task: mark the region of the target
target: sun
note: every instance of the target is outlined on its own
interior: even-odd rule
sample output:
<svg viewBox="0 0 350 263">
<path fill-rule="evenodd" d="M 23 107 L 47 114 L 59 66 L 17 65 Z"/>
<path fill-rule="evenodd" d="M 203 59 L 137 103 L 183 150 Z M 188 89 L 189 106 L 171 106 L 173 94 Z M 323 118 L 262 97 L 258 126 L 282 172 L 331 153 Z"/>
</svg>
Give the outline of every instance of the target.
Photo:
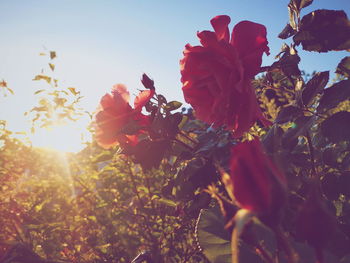
<svg viewBox="0 0 350 263">
<path fill-rule="evenodd" d="M 54 150 L 64 152 L 78 152 L 84 148 L 84 142 L 91 140 L 91 134 L 87 130 L 87 125 L 86 121 L 82 120 L 77 121 L 59 125 L 55 125 L 49 128 L 45 128 L 37 129 L 36 132 L 30 135 L 29 136 L 33 146 L 36 147 L 48 148 Z"/>
</svg>

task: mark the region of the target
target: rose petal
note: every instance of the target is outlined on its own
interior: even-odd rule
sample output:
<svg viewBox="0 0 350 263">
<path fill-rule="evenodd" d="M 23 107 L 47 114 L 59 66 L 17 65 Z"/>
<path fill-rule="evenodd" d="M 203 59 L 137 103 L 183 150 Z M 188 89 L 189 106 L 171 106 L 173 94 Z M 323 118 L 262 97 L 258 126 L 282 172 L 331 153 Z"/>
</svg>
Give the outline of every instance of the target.
<svg viewBox="0 0 350 263">
<path fill-rule="evenodd" d="M 129 103 L 129 98 L 130 96 L 128 91 L 125 85 L 121 84 L 118 84 L 114 85 L 112 90 L 112 94 L 115 100 L 120 103 Z"/>
<path fill-rule="evenodd" d="M 149 90 L 144 90 L 139 93 L 139 94 L 135 99 L 134 103 L 134 107 L 136 111 L 141 111 L 142 107 L 146 105 L 154 95 L 155 94 L 155 90 L 153 89 Z"/>
<path fill-rule="evenodd" d="M 229 31 L 228 26 L 231 20 L 229 16 L 225 15 L 222 15 L 214 17 L 211 21 L 210 21 L 214 29 L 218 40 L 224 40 L 227 42 L 229 42 Z"/>
<path fill-rule="evenodd" d="M 236 48 L 240 58 L 244 61 L 244 66 L 247 70 L 250 76 L 254 75 L 258 72 L 261 65 L 263 53 L 269 54 L 268 42 L 266 38 L 266 27 L 263 25 L 249 21 L 242 21 L 235 26 L 232 32 L 231 40 L 231 44 Z"/>
</svg>

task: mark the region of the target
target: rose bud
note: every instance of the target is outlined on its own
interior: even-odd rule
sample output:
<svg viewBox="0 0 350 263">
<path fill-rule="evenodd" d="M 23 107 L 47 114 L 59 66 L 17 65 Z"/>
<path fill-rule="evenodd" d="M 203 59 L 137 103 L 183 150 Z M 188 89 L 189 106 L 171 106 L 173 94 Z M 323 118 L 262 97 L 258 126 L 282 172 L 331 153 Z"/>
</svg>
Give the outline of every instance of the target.
<svg viewBox="0 0 350 263">
<path fill-rule="evenodd" d="M 231 189 L 229 195 L 233 197 L 240 207 L 256 213 L 260 219 L 269 225 L 279 223 L 281 216 L 281 212 L 287 198 L 287 184 L 285 176 L 276 166 L 265 153 L 262 145 L 258 138 L 253 139 L 255 140 L 242 142 L 231 149 L 230 174 L 230 178 L 225 180 L 226 189 Z"/>
<path fill-rule="evenodd" d="M 141 81 L 143 85 L 146 89 L 154 90 L 155 89 L 154 85 L 154 81 L 151 79 L 144 73 L 142 76 Z"/>
</svg>

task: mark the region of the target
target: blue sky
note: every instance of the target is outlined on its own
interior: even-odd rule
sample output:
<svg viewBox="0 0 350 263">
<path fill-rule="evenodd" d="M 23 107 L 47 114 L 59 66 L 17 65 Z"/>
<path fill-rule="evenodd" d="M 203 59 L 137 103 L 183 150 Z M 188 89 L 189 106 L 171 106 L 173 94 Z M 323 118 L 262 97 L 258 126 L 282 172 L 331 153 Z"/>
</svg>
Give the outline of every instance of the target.
<svg viewBox="0 0 350 263">
<path fill-rule="evenodd" d="M 209 20 L 218 14 L 227 14 L 232 18 L 231 26 L 242 20 L 249 20 L 263 24 L 267 27 L 271 55 L 263 58 L 263 64 L 270 65 L 284 42 L 276 37 L 288 21 L 287 0 L 251 0 L 247 1 L 229 0 L 179 0 L 175 1 L 155 0 L 130 0 L 126 1 L 88 0 L 25 0 L 0 0 L 0 37 L 0 80 L 5 79 L 16 95 L 0 99 L 0 119 L 7 119 L 11 130 L 26 130 L 29 126 L 23 114 L 36 102 L 32 94 L 44 84 L 31 81 L 33 77 L 43 68 L 47 68 L 47 58 L 38 55 L 45 49 L 57 51 L 57 56 L 55 74 L 63 87 L 72 86 L 80 90 L 84 96 L 83 105 L 87 110 L 92 111 L 96 108 L 100 97 L 116 83 L 125 83 L 130 89 L 131 93 L 135 94 L 142 87 L 139 80 L 144 71 L 155 80 L 156 88 L 169 99 L 183 100 L 180 81 L 179 64 L 185 43 L 198 44 L 196 32 L 211 28 Z M 335 70 L 336 65 L 348 52 L 333 52 L 322 54 L 299 51 L 302 58 L 301 69 L 308 71 Z M 322 8 L 327 9 L 343 9 L 350 16 L 350 0 L 315 0 L 314 4 L 304 9 L 303 14 Z M 65 131 L 65 136 L 77 140 L 86 120 Z M 44 139 L 47 130 L 33 140 L 38 145 L 44 145 L 52 139 Z"/>
</svg>

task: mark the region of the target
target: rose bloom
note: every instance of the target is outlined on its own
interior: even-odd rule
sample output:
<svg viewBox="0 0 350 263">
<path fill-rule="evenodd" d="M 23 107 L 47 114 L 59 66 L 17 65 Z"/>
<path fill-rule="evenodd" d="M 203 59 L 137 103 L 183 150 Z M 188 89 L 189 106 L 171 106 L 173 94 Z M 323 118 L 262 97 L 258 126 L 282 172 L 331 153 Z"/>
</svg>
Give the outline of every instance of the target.
<svg viewBox="0 0 350 263">
<path fill-rule="evenodd" d="M 287 183 L 284 175 L 275 165 L 265 153 L 262 145 L 258 138 L 255 138 L 254 140 L 241 143 L 233 147 L 231 151 L 230 170 L 230 177 L 224 181 L 227 189 L 232 189 L 233 193 L 228 193 L 236 200 L 240 207 L 255 212 L 271 222 L 272 221 L 278 220 L 281 209 L 285 203 L 287 194 Z"/>
<path fill-rule="evenodd" d="M 111 95 L 108 93 L 102 97 L 99 108 L 95 116 L 96 128 L 96 133 L 95 137 L 98 144 L 104 148 L 109 148 L 118 144 L 123 147 L 129 145 L 133 146 L 137 144 L 138 140 L 138 136 L 149 123 L 149 118 L 141 113 L 142 107 L 152 98 L 155 93 L 154 89 L 141 91 L 139 95 L 135 99 L 134 104 L 134 108 L 131 107 L 129 103 L 129 93 L 124 85 L 118 84 L 113 87 Z"/>
<path fill-rule="evenodd" d="M 184 57 L 180 62 L 183 87 L 182 88 L 186 102 L 192 105 L 195 111 L 196 117 L 201 120 L 215 126 L 226 125 L 228 129 L 232 129 L 234 137 L 239 137 L 253 126 L 256 120 L 260 120 L 265 125 L 271 124 L 263 115 L 258 105 L 254 89 L 251 84 L 252 79 L 259 71 L 262 61 L 262 57 L 263 53 L 269 54 L 268 43 L 266 37 L 266 29 L 263 25 L 247 21 L 243 21 L 237 24 L 233 30 L 230 39 L 228 25 L 230 22 L 230 17 L 223 15 L 212 18 L 211 23 L 215 31 L 202 31 L 197 34 L 202 46 L 192 46 L 187 44 L 184 51 Z"/>
</svg>

